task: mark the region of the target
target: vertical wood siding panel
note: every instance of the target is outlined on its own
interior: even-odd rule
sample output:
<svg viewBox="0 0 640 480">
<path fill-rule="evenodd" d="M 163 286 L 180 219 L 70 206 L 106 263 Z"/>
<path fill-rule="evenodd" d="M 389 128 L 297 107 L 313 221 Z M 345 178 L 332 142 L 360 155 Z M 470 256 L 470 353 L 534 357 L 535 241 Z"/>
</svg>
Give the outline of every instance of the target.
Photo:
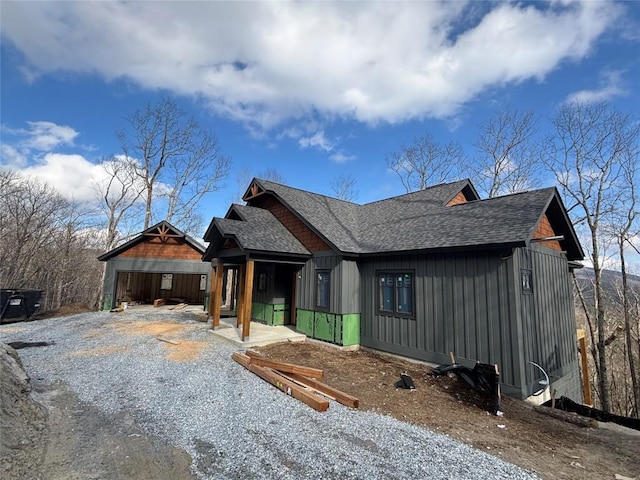
<svg viewBox="0 0 640 480">
<path fill-rule="evenodd" d="M 510 309 L 509 284 L 510 280 L 508 266 L 508 258 L 503 260 L 498 258 L 499 266 L 500 285 L 499 296 L 500 340 L 500 348 L 502 355 L 500 370 L 503 377 L 508 383 L 512 384 L 514 368 L 513 362 L 515 346 L 512 343 Z"/>
<path fill-rule="evenodd" d="M 453 313 L 452 317 L 454 329 L 454 351 L 457 355 L 461 355 L 467 358 L 467 352 L 465 338 L 465 317 L 464 313 L 465 299 L 464 279 L 466 272 L 465 257 L 462 256 L 455 259 L 454 265 L 453 292 Z"/>
<path fill-rule="evenodd" d="M 487 323 L 487 314 L 489 306 L 487 301 L 486 276 L 486 258 L 478 258 L 478 268 L 479 270 L 477 290 L 478 294 L 478 304 L 476 312 L 477 323 L 476 327 L 477 331 L 477 338 L 478 358 L 488 358 L 488 351 L 487 340 L 489 333 L 489 326 Z"/>
<path fill-rule="evenodd" d="M 414 280 L 414 298 L 416 313 L 416 320 L 413 325 L 412 331 L 414 332 L 414 342 L 412 346 L 417 349 L 426 350 L 426 336 L 427 328 L 426 324 L 427 320 L 425 310 L 427 298 L 426 285 L 426 271 L 425 267 L 426 263 L 423 259 L 417 259 L 417 263 L 416 274 Z"/>
<path fill-rule="evenodd" d="M 464 280 L 465 298 L 464 314 L 465 322 L 465 356 L 468 358 L 477 358 L 476 325 L 476 317 L 474 308 L 476 292 L 474 286 L 478 273 L 476 261 L 471 257 L 466 257 L 466 276 Z"/>
</svg>

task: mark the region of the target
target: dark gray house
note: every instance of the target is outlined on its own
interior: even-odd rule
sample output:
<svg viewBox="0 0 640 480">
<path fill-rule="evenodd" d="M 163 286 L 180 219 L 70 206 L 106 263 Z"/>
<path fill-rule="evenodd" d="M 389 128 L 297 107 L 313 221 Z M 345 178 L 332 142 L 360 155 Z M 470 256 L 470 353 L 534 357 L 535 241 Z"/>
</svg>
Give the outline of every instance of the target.
<svg viewBox="0 0 640 480">
<path fill-rule="evenodd" d="M 200 260 L 205 250 L 202 245 L 167 222 L 162 221 L 137 235 L 129 241 L 100 256 L 98 260 L 106 262 L 106 269 L 103 287 L 104 291 L 102 308 L 108 310 L 124 301 L 133 301 L 151 303 L 157 299 L 169 299 L 173 298 L 196 304 L 203 304 L 208 293 L 210 268 Z"/>
<path fill-rule="evenodd" d="M 216 325 L 223 272 L 228 268 L 239 269 L 238 315 L 244 338 L 249 335 L 250 319 L 276 324 L 290 324 L 310 337 L 342 345 L 359 345 L 430 362 L 445 363 L 453 351 L 458 362 L 471 366 L 477 361 L 499 365 L 503 392 L 523 398 L 539 389 L 540 372 L 529 363 L 534 362 L 549 372 L 554 390 L 575 399 L 582 399 L 576 343 L 576 329 L 570 271 L 584 255 L 556 188 L 547 188 L 481 201 L 469 179 L 446 184 L 368 204 L 360 205 L 254 178 L 244 196 L 247 206 L 232 205 L 225 218 L 213 218 L 204 238 L 210 243 L 202 259 L 212 262 L 219 280 L 212 283 L 212 313 Z"/>
</svg>

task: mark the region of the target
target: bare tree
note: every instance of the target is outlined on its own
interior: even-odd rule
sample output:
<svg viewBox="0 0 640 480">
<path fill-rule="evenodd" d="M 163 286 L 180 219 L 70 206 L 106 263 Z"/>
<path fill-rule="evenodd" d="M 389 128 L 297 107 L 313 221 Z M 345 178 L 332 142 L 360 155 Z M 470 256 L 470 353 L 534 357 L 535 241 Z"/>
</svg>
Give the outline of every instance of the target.
<svg viewBox="0 0 640 480">
<path fill-rule="evenodd" d="M 479 154 L 467 167 L 474 173 L 474 185 L 490 198 L 498 196 L 527 190 L 535 186 L 535 171 L 538 156 L 535 152 L 536 145 L 534 141 L 537 129 L 534 114 L 530 111 L 523 112 L 506 109 L 499 112 L 481 127 L 479 136 L 474 144 Z"/>
<path fill-rule="evenodd" d="M 443 144 L 438 143 L 431 135 L 427 134 L 415 139 L 412 145 L 401 147 L 400 151 L 392 153 L 387 159 L 387 167 L 398 175 L 407 192 L 422 190 L 428 186 L 445 182 L 453 179 L 463 158 L 463 149 L 460 143 L 454 142 Z"/>
<path fill-rule="evenodd" d="M 144 184 L 145 209 L 144 228 L 148 228 L 152 220 L 156 198 L 164 198 L 166 206 L 164 219 L 178 223 L 182 222 L 192 214 L 203 196 L 218 189 L 222 180 L 228 173 L 230 166 L 230 159 L 221 154 L 216 136 L 204 129 L 172 100 L 165 98 L 154 104 L 148 104 L 144 109 L 136 111 L 128 120 L 128 126 L 118 133 L 123 151 L 127 158 L 135 159 L 133 166 L 137 174 Z"/>
<path fill-rule="evenodd" d="M 345 176 L 339 176 L 335 178 L 331 181 L 331 187 L 334 194 L 335 194 L 336 198 L 347 201 L 354 201 L 358 194 L 357 190 L 355 189 L 356 181 L 350 174 Z"/>
<path fill-rule="evenodd" d="M 230 203 L 242 203 L 242 198 L 251 181 L 254 177 L 280 184 L 287 184 L 286 179 L 274 168 L 270 167 L 253 175 L 251 172 L 245 165 L 237 174 L 235 179 L 236 185 L 236 193 L 229 199 Z"/>
<path fill-rule="evenodd" d="M 607 336 L 607 315 L 602 279 L 603 264 L 607 241 L 602 230 L 603 224 L 615 209 L 617 204 L 622 203 L 620 184 L 623 179 L 621 163 L 638 140 L 638 127 L 630 116 L 612 109 L 606 104 L 586 105 L 572 104 L 563 106 L 553 121 L 557 137 L 549 141 L 543 156 L 544 163 L 554 174 L 569 206 L 569 210 L 576 224 L 586 226 L 586 234 L 589 239 L 590 259 L 594 269 L 594 327 L 597 337 L 595 353 L 598 378 L 598 394 L 603 411 L 610 411 L 610 402 L 605 344 Z"/>
<path fill-rule="evenodd" d="M 105 174 L 105 178 L 94 179 L 97 186 L 97 195 L 102 207 L 106 230 L 104 242 L 103 251 L 109 251 L 115 248 L 121 237 L 123 224 L 139 218 L 138 203 L 145 189 L 145 185 L 139 178 L 134 167 L 134 163 L 129 158 L 116 156 L 108 159 L 103 159 L 100 164 Z M 103 305 L 103 290 L 106 273 L 106 261 L 102 266 L 102 271 L 100 283 L 100 291 L 98 297 L 98 305 Z"/>
<path fill-rule="evenodd" d="M 0 171 L 3 192 L 0 205 L 1 217 L 0 276 L 4 285 L 11 288 L 32 288 L 41 266 L 38 262 L 38 256 L 45 248 L 61 224 L 64 210 L 67 206 L 66 200 L 56 191 L 47 184 L 32 178 L 26 178 L 13 171 L 4 169 Z"/>
<path fill-rule="evenodd" d="M 621 303 L 621 313 L 624 323 L 626 346 L 625 354 L 632 386 L 631 396 L 633 406 L 632 410 L 636 416 L 640 416 L 640 385 L 635 360 L 636 348 L 634 348 L 632 315 L 630 301 L 632 294 L 629 286 L 625 248 L 630 247 L 638 253 L 638 245 L 634 244 L 634 239 L 640 232 L 638 221 L 640 214 L 637 204 L 638 200 L 636 185 L 640 182 L 638 162 L 638 145 L 632 145 L 630 150 L 623 152 L 621 163 L 622 170 L 621 175 L 622 181 L 620 187 L 623 191 L 621 197 L 627 201 L 618 203 L 611 220 L 605 227 L 616 242 L 620 262 L 621 280 L 621 289 L 619 296 Z"/>
<path fill-rule="evenodd" d="M 120 231 L 123 221 L 138 217 L 136 210 L 137 203 L 140 199 L 145 189 L 144 183 L 139 179 L 132 162 L 126 158 L 114 157 L 100 161 L 100 164 L 106 176 L 104 180 L 96 178 L 97 192 L 106 222 L 106 232 L 104 246 L 105 252 L 113 249 L 117 244 L 121 235 Z"/>
<path fill-rule="evenodd" d="M 91 214 L 64 198 L 49 185 L 36 179 L 23 176 L 12 170 L 0 169 L 0 186 L 3 193 L 0 197 L 0 280 L 2 287 L 40 289 L 46 292 L 43 304 L 44 309 L 56 308 L 66 303 L 80 302 L 94 307 L 99 284 L 99 273 L 100 265 L 96 258 L 98 251 L 90 245 L 95 230 L 86 227 Z"/>
</svg>

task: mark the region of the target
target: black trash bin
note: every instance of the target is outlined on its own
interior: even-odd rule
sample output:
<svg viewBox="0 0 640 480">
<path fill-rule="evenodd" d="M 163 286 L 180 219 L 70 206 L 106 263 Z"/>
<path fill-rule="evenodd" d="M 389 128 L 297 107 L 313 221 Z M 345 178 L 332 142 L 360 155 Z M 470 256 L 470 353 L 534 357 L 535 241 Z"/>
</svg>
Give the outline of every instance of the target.
<svg viewBox="0 0 640 480">
<path fill-rule="evenodd" d="M 0 323 L 9 323 L 23 321 L 29 319 L 33 314 L 37 312 L 40 307 L 40 302 L 43 292 L 42 290 L 20 289 L 0 289 Z"/>
</svg>

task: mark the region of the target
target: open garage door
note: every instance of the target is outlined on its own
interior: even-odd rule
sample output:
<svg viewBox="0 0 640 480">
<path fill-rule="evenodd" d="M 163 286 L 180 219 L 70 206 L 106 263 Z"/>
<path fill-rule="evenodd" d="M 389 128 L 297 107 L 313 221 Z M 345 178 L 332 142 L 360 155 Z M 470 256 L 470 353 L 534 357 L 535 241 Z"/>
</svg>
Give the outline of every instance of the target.
<svg viewBox="0 0 640 480">
<path fill-rule="evenodd" d="M 156 299 L 160 299 L 181 301 L 192 304 L 203 304 L 207 286 L 207 276 L 202 274 L 160 273 L 134 272 L 118 272 L 116 294 L 116 298 L 120 301 L 151 303 Z"/>
</svg>

